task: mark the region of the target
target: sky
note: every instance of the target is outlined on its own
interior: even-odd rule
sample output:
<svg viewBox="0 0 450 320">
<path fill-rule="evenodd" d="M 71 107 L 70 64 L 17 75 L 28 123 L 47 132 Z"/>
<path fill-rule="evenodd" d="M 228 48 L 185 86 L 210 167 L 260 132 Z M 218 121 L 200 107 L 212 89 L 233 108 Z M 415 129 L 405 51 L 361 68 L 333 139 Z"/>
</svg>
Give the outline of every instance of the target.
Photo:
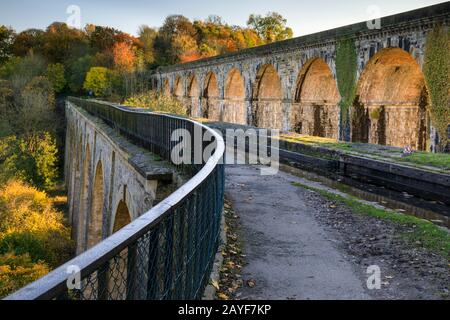
<svg viewBox="0 0 450 320">
<path fill-rule="evenodd" d="M 288 20 L 288 24 L 294 31 L 296 37 L 375 18 L 373 15 L 384 16 L 411 10 L 447 1 L 419 0 L 274 0 L 135 0 L 27 0 L 13 0 L 8 1 L 0 0 L 0 25 L 12 26 L 17 31 L 22 31 L 29 28 L 37 28 L 44 29 L 50 24 L 55 21 L 67 22 L 70 16 L 67 12 L 67 8 L 72 5 L 79 6 L 81 26 L 87 23 L 113 27 L 128 33 L 136 35 L 139 26 L 144 24 L 153 27 L 161 26 L 166 16 L 173 14 L 181 14 L 191 19 L 205 19 L 210 15 L 220 15 L 228 24 L 245 26 L 249 15 L 253 13 L 265 15 L 268 11 L 275 11 L 281 14 Z"/>
</svg>

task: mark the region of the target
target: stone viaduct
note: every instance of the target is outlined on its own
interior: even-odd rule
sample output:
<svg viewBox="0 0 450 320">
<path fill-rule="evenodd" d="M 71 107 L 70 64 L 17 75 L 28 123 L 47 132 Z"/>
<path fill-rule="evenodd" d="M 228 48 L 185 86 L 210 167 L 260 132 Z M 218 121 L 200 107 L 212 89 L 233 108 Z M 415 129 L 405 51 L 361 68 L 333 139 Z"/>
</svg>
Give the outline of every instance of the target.
<svg viewBox="0 0 450 320">
<path fill-rule="evenodd" d="M 191 116 L 208 118 L 212 120 L 262 127 L 274 128 L 297 133 L 343 140 L 401 147 L 409 145 L 418 150 L 435 151 L 440 138 L 430 115 L 430 94 L 423 71 L 427 39 L 430 32 L 438 27 L 448 31 L 450 2 L 383 18 L 378 21 L 365 22 L 224 55 L 159 69 L 153 77 L 153 86 L 167 95 L 173 95 L 185 104 Z"/>
<path fill-rule="evenodd" d="M 72 237 L 76 242 L 78 254 L 92 247 L 100 242 L 149 210 L 159 201 L 163 199 L 181 184 L 181 176 L 167 163 L 156 159 L 154 155 L 147 151 L 134 145 L 98 118 L 94 117 L 78 106 L 67 101 L 66 110 L 67 121 L 66 148 L 66 181 L 68 189 L 69 209 L 69 219 L 72 226 Z M 173 182 L 178 180 L 179 184 Z"/>
</svg>

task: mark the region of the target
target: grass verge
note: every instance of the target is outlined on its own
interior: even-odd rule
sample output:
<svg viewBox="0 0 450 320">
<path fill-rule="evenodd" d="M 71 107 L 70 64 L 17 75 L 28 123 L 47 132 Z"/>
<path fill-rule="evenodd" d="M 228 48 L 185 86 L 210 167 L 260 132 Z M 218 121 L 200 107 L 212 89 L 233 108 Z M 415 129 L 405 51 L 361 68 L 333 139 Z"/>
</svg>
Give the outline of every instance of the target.
<svg viewBox="0 0 450 320">
<path fill-rule="evenodd" d="M 416 153 L 406 157 L 402 157 L 402 149 L 398 148 L 383 146 L 379 146 L 364 144 L 345 142 L 341 142 L 333 139 L 309 136 L 282 135 L 280 139 L 293 143 L 298 143 L 307 145 L 332 149 L 337 151 L 355 153 L 362 156 L 366 155 L 370 155 L 383 158 L 389 160 L 400 163 L 407 163 L 419 166 L 428 166 L 443 170 L 450 170 L 450 154 L 440 153 L 414 152 Z"/>
<path fill-rule="evenodd" d="M 420 242 L 423 247 L 439 254 L 445 258 L 450 260 L 450 233 L 431 222 L 407 215 L 398 213 L 394 211 L 386 209 L 378 208 L 369 204 L 362 203 L 356 198 L 352 196 L 344 197 L 343 196 L 295 182 L 291 182 L 293 186 L 300 187 L 317 193 L 329 200 L 346 206 L 351 209 L 353 213 L 374 217 L 380 219 L 388 220 L 401 225 L 409 227 L 407 232 L 400 235 L 413 244 Z"/>
</svg>

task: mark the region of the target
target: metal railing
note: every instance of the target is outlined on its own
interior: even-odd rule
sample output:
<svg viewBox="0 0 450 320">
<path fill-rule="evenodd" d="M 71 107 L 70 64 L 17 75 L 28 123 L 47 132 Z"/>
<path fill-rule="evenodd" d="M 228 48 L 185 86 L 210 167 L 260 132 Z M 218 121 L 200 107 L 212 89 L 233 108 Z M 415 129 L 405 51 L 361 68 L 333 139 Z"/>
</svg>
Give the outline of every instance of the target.
<svg viewBox="0 0 450 320">
<path fill-rule="evenodd" d="M 8 300 L 61 299 L 88 300 L 120 300 L 124 299 L 145 300 L 174 299 L 200 299 L 208 282 L 214 258 L 218 248 L 221 215 L 223 207 L 224 169 L 222 162 L 224 151 L 224 144 L 222 138 L 215 131 L 191 120 L 167 115 L 149 113 L 100 102 L 69 97 L 69 102 L 81 107 L 116 128 L 134 142 L 165 159 L 170 161 L 171 150 L 178 143 L 171 140 L 173 129 L 185 129 L 190 132 L 193 140 L 195 129 L 204 134 L 207 130 L 213 138 L 215 150 L 207 161 L 200 165 L 182 165 L 179 169 L 191 171 L 193 177 L 179 189 L 139 218 L 91 249 L 85 252 L 33 283 L 7 297 Z M 80 287 L 76 288 L 76 282 L 71 282 L 73 274 L 67 273 L 75 267 L 80 271 Z M 75 289 L 69 289 L 68 283 L 74 285 Z"/>
</svg>

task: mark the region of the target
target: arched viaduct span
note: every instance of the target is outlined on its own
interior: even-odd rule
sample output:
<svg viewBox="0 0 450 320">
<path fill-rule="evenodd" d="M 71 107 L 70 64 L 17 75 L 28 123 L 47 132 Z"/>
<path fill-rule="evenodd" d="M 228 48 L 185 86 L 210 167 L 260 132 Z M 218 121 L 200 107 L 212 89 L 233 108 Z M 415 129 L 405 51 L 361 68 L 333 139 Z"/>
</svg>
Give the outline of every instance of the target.
<svg viewBox="0 0 450 320">
<path fill-rule="evenodd" d="M 66 106 L 67 124 L 66 153 L 66 177 L 73 237 L 77 244 L 77 256 L 73 259 L 42 278 L 9 296 L 10 300 L 58 299 L 93 300 L 117 300 L 200 299 L 209 280 L 209 276 L 218 248 L 224 193 L 224 166 L 221 161 L 225 148 L 222 138 L 213 130 L 191 120 L 168 115 L 156 114 L 97 101 L 69 98 Z M 193 146 L 198 133 L 209 136 L 209 142 L 203 146 L 213 153 L 201 163 L 176 165 L 172 160 L 172 151 L 182 143 L 184 147 Z M 172 135 L 179 128 L 190 134 L 184 135 L 182 141 L 174 139 Z"/>
<path fill-rule="evenodd" d="M 167 163 L 155 161 L 155 155 L 134 145 L 108 126 L 100 119 L 93 116 L 83 109 L 69 101 L 66 107 L 67 128 L 66 139 L 66 180 L 68 188 L 69 210 L 69 217 L 72 228 L 72 238 L 76 241 L 77 254 L 84 252 L 140 216 L 152 208 L 155 202 L 166 194 L 169 188 L 175 190 L 180 184 L 182 179 L 175 168 Z"/>
<path fill-rule="evenodd" d="M 418 150 L 436 151 L 436 147 L 439 143 L 439 135 L 432 120 L 430 92 L 423 72 L 426 56 L 426 45 L 431 33 L 437 30 L 448 32 L 450 5 L 448 1 L 442 4 L 383 18 L 378 30 L 375 23 L 365 22 L 225 55 L 205 59 L 189 63 L 160 68 L 154 76 L 152 84 L 165 94 L 175 96 L 186 105 L 190 115 L 205 117 L 212 120 L 279 129 L 309 135 L 334 138 L 344 140 L 402 147 L 409 145 Z"/>
</svg>

